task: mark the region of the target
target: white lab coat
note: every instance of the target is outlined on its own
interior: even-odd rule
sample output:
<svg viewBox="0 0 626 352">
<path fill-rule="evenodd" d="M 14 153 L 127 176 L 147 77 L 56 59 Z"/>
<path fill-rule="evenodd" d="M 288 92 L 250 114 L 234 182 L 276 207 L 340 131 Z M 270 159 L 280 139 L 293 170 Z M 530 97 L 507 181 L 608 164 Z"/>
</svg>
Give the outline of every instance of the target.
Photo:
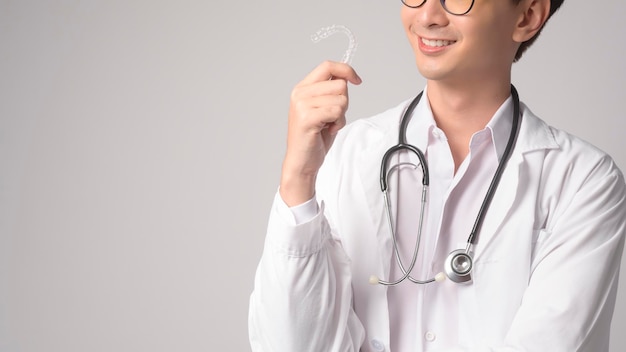
<svg viewBox="0 0 626 352">
<path fill-rule="evenodd" d="M 610 324 L 613 313 L 626 228 L 626 188 L 623 176 L 610 157 L 590 144 L 547 125 L 522 104 L 523 115 L 517 143 L 483 224 L 475 250 L 474 282 L 459 289 L 458 316 L 459 347 L 447 351 L 608 352 Z M 263 255 L 259 264 L 250 301 L 249 326 L 250 340 L 253 351 L 275 352 L 334 351 L 389 351 L 389 313 L 385 286 L 368 284 L 368 278 L 373 274 L 386 279 L 389 275 L 392 251 L 379 183 L 380 161 L 385 151 L 397 142 L 399 122 L 406 103 L 374 117 L 354 122 L 340 132 L 318 176 L 317 199 L 321 201 L 321 213 L 311 221 L 297 226 L 288 224 L 272 209 Z"/>
</svg>

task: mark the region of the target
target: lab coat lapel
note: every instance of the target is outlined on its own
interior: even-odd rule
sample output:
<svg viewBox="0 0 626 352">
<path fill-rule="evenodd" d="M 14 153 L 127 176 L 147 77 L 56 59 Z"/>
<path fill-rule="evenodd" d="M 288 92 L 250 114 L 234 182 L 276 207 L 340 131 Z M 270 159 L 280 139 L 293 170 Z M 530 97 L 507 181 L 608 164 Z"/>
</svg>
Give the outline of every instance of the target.
<svg viewBox="0 0 626 352">
<path fill-rule="evenodd" d="M 499 230 L 505 219 L 509 216 L 517 194 L 521 191 L 519 179 L 520 168 L 523 158 L 521 154 L 515 153 L 508 162 L 496 191 L 489 207 L 486 212 L 482 227 L 477 234 L 475 250 L 476 250 L 475 256 L 477 261 L 486 249 L 494 238 L 499 232 Z"/>
<path fill-rule="evenodd" d="M 543 161 L 543 154 L 530 152 L 554 148 L 559 148 L 550 130 L 549 126 L 535 116 L 523 103 L 522 105 L 523 116 L 516 146 L 510 159 L 503 173 L 500 183 L 485 217 L 482 227 L 478 233 L 475 257 L 479 262 L 481 254 L 487 251 L 494 238 L 500 234 L 505 219 L 510 216 L 515 201 L 524 191 L 524 186 L 527 181 L 523 175 L 534 170 L 539 170 Z"/>
<path fill-rule="evenodd" d="M 383 274 L 388 275 L 390 268 L 390 259 L 392 251 L 392 246 L 391 237 L 388 232 L 388 227 L 384 207 L 384 200 L 380 185 L 380 170 L 382 157 L 389 147 L 393 146 L 397 141 L 395 140 L 397 133 L 388 130 L 381 138 L 371 142 L 369 148 L 361 154 L 358 166 L 357 172 L 360 179 L 364 196 L 367 201 L 368 214 L 373 225 L 373 235 L 376 239 L 376 245 L 380 250 L 380 265 L 383 269 Z"/>
</svg>

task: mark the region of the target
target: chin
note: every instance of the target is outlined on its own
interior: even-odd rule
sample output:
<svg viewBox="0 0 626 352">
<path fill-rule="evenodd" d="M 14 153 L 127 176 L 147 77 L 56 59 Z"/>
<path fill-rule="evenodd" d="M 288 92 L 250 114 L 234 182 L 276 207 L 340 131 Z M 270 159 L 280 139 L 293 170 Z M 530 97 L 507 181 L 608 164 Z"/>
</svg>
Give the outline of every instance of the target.
<svg viewBox="0 0 626 352">
<path fill-rule="evenodd" d="M 449 74 L 449 70 L 444 69 L 441 65 L 430 64 L 426 64 L 417 62 L 417 68 L 420 73 L 425 79 L 430 80 L 440 80 L 445 78 Z"/>
</svg>

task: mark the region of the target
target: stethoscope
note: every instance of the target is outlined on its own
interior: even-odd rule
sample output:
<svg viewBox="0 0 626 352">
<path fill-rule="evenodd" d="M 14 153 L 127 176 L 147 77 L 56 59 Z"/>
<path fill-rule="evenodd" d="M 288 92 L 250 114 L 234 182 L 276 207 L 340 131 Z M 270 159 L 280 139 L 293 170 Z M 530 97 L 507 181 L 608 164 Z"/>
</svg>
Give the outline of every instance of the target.
<svg viewBox="0 0 626 352">
<path fill-rule="evenodd" d="M 399 134 L 399 143 L 387 150 L 382 159 L 381 166 L 380 183 L 385 205 L 387 221 L 393 242 L 393 248 L 397 264 L 403 275 L 395 281 L 385 281 L 373 275 L 370 279 L 371 284 L 396 285 L 407 279 L 416 284 L 425 284 L 437 281 L 443 281 L 446 277 L 457 283 L 463 283 L 471 281 L 471 272 L 474 264 L 471 250 L 475 243 L 487 210 L 496 190 L 501 177 L 516 141 L 519 129 L 520 115 L 520 104 L 517 90 L 511 84 L 511 93 L 514 105 L 513 118 L 511 130 L 505 150 L 495 172 L 479 211 L 473 227 L 468 238 L 465 249 L 458 249 L 451 252 L 444 261 L 444 272 L 440 272 L 433 278 L 425 280 L 418 280 L 412 277 L 411 273 L 416 263 L 422 232 L 424 212 L 429 184 L 429 175 L 428 166 L 423 152 L 416 147 L 406 142 L 406 131 L 413 111 L 422 97 L 423 91 L 410 103 L 401 119 Z M 395 230 L 393 229 L 388 192 L 388 173 L 390 161 L 393 155 L 402 150 L 406 150 L 415 154 L 418 158 L 423 172 L 422 181 L 423 186 L 417 237 L 413 255 L 409 267 L 405 268 L 400 257 Z"/>
</svg>

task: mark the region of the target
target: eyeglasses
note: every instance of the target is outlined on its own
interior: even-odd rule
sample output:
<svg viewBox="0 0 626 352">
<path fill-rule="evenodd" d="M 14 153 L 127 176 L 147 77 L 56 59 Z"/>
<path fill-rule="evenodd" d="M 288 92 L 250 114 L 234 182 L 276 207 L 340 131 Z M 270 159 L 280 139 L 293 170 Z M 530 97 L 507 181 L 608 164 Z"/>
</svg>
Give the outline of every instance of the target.
<svg viewBox="0 0 626 352">
<path fill-rule="evenodd" d="M 449 13 L 453 15 L 464 15 L 468 13 L 472 8 L 475 0 L 440 0 L 442 7 Z M 404 5 L 411 8 L 418 8 L 422 6 L 428 0 L 401 0 Z"/>
</svg>

